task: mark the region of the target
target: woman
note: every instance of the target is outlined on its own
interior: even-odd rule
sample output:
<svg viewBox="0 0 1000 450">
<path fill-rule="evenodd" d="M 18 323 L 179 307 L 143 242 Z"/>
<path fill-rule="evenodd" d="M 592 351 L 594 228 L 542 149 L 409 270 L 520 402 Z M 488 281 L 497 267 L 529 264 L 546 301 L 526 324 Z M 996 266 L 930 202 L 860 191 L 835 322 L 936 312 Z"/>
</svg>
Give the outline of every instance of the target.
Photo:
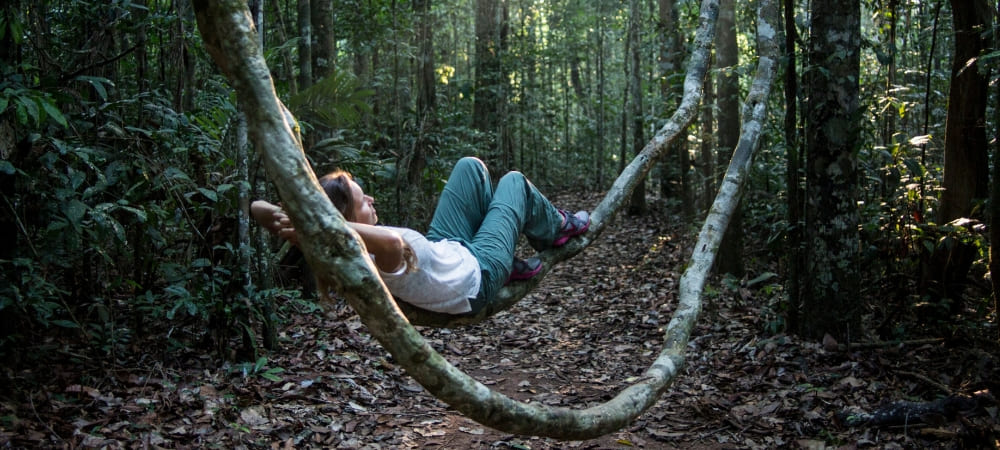
<svg viewBox="0 0 1000 450">
<path fill-rule="evenodd" d="M 455 165 L 438 202 L 427 234 L 423 235 L 411 229 L 375 225 L 378 220 L 373 197 L 367 196 L 346 171 L 335 171 L 318 180 L 331 201 L 361 238 L 372 257 L 382 279 L 395 298 L 426 310 L 457 315 L 477 313 L 492 299 L 500 288 L 509 281 L 530 279 L 542 269 L 539 258 L 515 259 L 515 249 L 519 236 L 523 233 L 534 250 L 562 246 L 571 238 L 586 232 L 589 227 L 589 215 L 585 210 L 572 214 L 556 208 L 520 172 L 510 172 L 503 176 L 494 190 L 485 164 L 477 158 L 465 157 Z M 289 219 L 279 207 L 264 201 L 254 201 L 250 208 L 255 220 L 274 234 L 296 243 L 295 230 Z"/>
</svg>

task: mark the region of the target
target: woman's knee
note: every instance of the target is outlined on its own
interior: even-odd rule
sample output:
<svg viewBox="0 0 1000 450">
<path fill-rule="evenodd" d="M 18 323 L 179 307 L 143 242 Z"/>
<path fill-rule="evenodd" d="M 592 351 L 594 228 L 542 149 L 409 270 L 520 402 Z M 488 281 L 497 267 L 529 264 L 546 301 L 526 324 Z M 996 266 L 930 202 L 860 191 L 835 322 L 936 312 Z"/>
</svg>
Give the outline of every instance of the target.
<svg viewBox="0 0 1000 450">
<path fill-rule="evenodd" d="M 488 173 L 488 170 L 484 162 L 475 157 L 468 156 L 462 158 L 455 164 L 454 171 L 470 171 Z"/>
<path fill-rule="evenodd" d="M 499 180 L 496 188 L 496 192 L 499 193 L 503 192 L 516 193 L 519 195 L 526 194 L 528 185 L 527 178 L 520 172 L 516 171 L 512 171 L 507 173 Z"/>
<path fill-rule="evenodd" d="M 521 172 L 517 171 L 510 171 L 500 178 L 498 185 L 498 191 L 501 185 L 510 184 L 516 186 L 523 186 L 526 182 L 526 178 Z"/>
</svg>

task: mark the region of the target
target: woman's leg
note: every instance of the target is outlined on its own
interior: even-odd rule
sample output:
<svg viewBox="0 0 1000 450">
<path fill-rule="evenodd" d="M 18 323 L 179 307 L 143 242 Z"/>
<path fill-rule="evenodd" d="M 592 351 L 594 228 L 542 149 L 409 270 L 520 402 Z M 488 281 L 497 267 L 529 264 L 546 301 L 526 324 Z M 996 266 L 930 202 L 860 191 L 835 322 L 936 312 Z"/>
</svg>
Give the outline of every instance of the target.
<svg viewBox="0 0 1000 450">
<path fill-rule="evenodd" d="M 524 233 L 533 247 L 538 250 L 551 247 L 558 234 L 563 218 L 557 209 L 520 172 L 511 172 L 501 178 L 494 191 L 488 170 L 481 160 L 470 156 L 458 161 L 452 171 L 436 207 L 427 236 L 431 241 L 445 239 L 462 242 L 479 261 L 483 277 L 481 291 L 473 306 L 475 312 L 492 299 L 507 280 L 511 270 L 516 246 L 520 234 Z"/>
<path fill-rule="evenodd" d="M 487 213 L 488 208 L 493 196 L 493 188 L 488 170 L 482 161 L 473 157 L 465 157 L 458 161 L 452 171 L 439 199 L 426 237 L 432 241 L 447 239 L 469 244 L 473 239 Z"/>
<path fill-rule="evenodd" d="M 563 219 L 557 208 L 552 205 L 522 173 L 510 172 L 500 179 L 486 213 L 472 241 L 466 243 L 480 263 L 483 274 L 481 294 L 487 301 L 493 298 L 495 294 L 504 284 L 510 274 L 517 242 L 522 232 L 536 249 L 548 248 L 557 236 Z"/>
</svg>

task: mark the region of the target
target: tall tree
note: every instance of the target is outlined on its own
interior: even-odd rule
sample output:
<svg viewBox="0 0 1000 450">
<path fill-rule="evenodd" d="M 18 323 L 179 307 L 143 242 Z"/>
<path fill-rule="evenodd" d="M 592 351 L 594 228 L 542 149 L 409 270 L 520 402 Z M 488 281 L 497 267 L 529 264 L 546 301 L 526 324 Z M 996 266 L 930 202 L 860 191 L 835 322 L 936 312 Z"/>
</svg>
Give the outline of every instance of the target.
<svg viewBox="0 0 1000 450">
<path fill-rule="evenodd" d="M 475 54 L 475 73 L 472 127 L 483 133 L 485 141 L 478 146 L 487 151 L 486 160 L 490 163 L 495 163 L 500 156 L 502 147 L 500 141 L 502 137 L 499 131 L 501 103 L 505 101 L 503 93 L 502 55 L 504 50 L 504 40 L 502 19 L 505 0 L 476 0 L 475 33 L 476 37 Z M 501 166 L 497 169 L 502 173 L 505 168 Z"/>
<path fill-rule="evenodd" d="M 799 332 L 805 336 L 821 337 L 827 334 L 844 343 L 859 335 L 860 315 L 858 257 L 859 240 L 857 199 L 859 126 L 860 0 L 815 0 L 812 7 L 808 49 L 809 68 L 806 83 L 809 97 L 806 107 L 807 169 L 805 245 L 807 249 L 805 285 L 802 295 L 802 313 Z"/>
<path fill-rule="evenodd" d="M 662 38 L 658 61 L 661 97 L 666 110 L 674 109 L 679 104 L 683 91 L 682 74 L 686 45 L 679 21 L 675 0 L 658 0 L 657 25 L 658 34 Z M 661 162 L 660 192 L 667 198 L 683 197 L 685 174 L 687 170 L 687 137 L 682 135 L 671 144 L 669 150 Z"/>
<path fill-rule="evenodd" d="M 938 224 L 944 224 L 959 218 L 973 216 L 983 219 L 984 211 L 973 211 L 977 203 L 985 201 L 989 193 L 988 145 L 986 127 L 986 109 L 988 98 L 988 72 L 979 61 L 981 54 L 990 47 L 990 34 L 986 31 L 992 14 L 987 0 L 958 1 L 951 1 L 955 34 L 945 134 L 943 187 L 938 212 Z M 969 243 L 958 242 L 951 245 L 938 246 L 926 262 L 922 281 L 932 298 L 949 298 L 952 312 L 958 312 L 963 306 L 960 294 L 976 254 L 974 247 Z"/>
<path fill-rule="evenodd" d="M 630 119 L 631 133 L 630 140 L 623 136 L 623 140 L 629 141 L 635 155 L 639 154 L 645 146 L 643 112 L 642 108 L 641 47 L 639 28 L 641 13 L 639 0 L 631 0 L 626 43 L 626 53 L 631 59 L 627 66 L 630 79 L 628 95 L 630 99 L 628 109 L 622 112 Z M 627 212 L 633 215 L 644 215 L 648 209 L 646 200 L 645 177 L 642 178 L 633 192 L 629 202 Z M 622 129 L 629 129 L 626 125 Z"/>
<path fill-rule="evenodd" d="M 313 83 L 313 60 L 312 55 L 313 35 L 311 13 L 311 0 L 297 0 L 297 24 L 300 38 L 298 44 L 298 63 L 299 77 L 298 84 L 300 89 L 304 90 L 310 87 Z"/>
<path fill-rule="evenodd" d="M 422 123 L 426 120 L 431 120 L 436 109 L 434 42 L 434 18 L 431 12 L 432 0 L 414 0 L 412 6 L 415 14 L 416 28 L 415 39 L 418 50 L 416 59 L 417 81 L 417 105 L 418 123 Z"/>
<path fill-rule="evenodd" d="M 938 214 L 938 222 L 944 224 L 957 218 L 970 216 L 975 199 L 985 199 L 988 194 L 988 168 L 986 128 L 986 108 L 988 97 L 988 79 L 977 60 L 982 51 L 989 48 L 989 34 L 985 32 L 991 13 L 987 0 L 952 0 L 953 19 L 955 34 L 955 45 L 952 63 L 945 138 L 945 161 L 942 185 L 943 189 Z"/>
<path fill-rule="evenodd" d="M 796 70 L 798 31 L 795 19 L 795 0 L 783 0 L 784 31 L 785 35 L 784 62 L 784 134 L 787 154 L 786 162 L 787 218 L 789 225 L 786 250 L 787 284 L 788 298 L 795 303 L 801 298 L 800 275 L 802 271 L 802 227 L 803 206 L 801 200 L 800 175 L 802 154 L 799 150 L 798 115 L 798 79 Z M 789 329 L 798 329 L 799 321 L 798 308 L 786 308 L 786 324 Z"/>
<path fill-rule="evenodd" d="M 994 142 L 992 158 L 993 162 L 991 175 L 993 180 L 991 188 L 990 223 L 990 240 L 989 267 L 991 275 L 993 305 L 994 315 L 1000 310 L 1000 271 L 1000 252 L 997 248 L 997 243 L 1000 243 L 1000 83 L 994 83 L 995 87 L 994 120 Z M 993 28 L 993 43 L 995 47 L 1000 46 L 1000 2 L 994 16 L 995 22 Z M 1000 328 L 996 339 L 1000 340 Z"/>
<path fill-rule="evenodd" d="M 336 49 L 336 42 L 337 36 L 334 31 L 334 9 L 332 0 L 310 0 L 310 13 L 311 19 L 312 65 L 313 81 L 317 81 L 329 76 L 335 71 Z"/>
<path fill-rule="evenodd" d="M 716 154 L 714 146 L 716 144 L 714 123 L 715 119 L 716 100 L 715 79 L 710 72 L 706 78 L 705 84 L 703 105 L 701 109 L 701 137 L 699 163 L 699 173 L 702 184 L 702 192 L 699 197 L 699 203 L 698 207 L 699 213 L 707 213 L 710 209 L 715 196 L 715 165 Z"/>
<path fill-rule="evenodd" d="M 175 6 L 178 19 L 176 32 L 173 36 L 175 48 L 174 60 L 172 64 L 176 71 L 174 98 L 173 108 L 180 112 L 187 111 L 193 108 L 195 65 L 194 57 L 191 53 L 187 38 L 188 34 L 187 25 L 194 16 L 189 2 L 176 2 Z"/>
<path fill-rule="evenodd" d="M 605 1 L 598 1 L 598 12 L 595 18 L 597 23 L 595 35 L 596 41 L 597 101 L 596 126 L 597 140 L 594 157 L 596 162 L 595 169 L 597 173 L 596 186 L 603 188 L 605 184 L 605 144 L 607 132 L 606 127 L 605 105 L 606 99 L 606 53 L 605 38 L 607 18 L 605 12 Z"/>
<path fill-rule="evenodd" d="M 411 148 L 400 151 L 398 188 L 402 191 L 410 191 L 409 186 L 416 185 L 420 180 L 430 148 L 427 135 L 436 125 L 436 100 L 434 68 L 433 21 L 431 13 L 431 0 L 414 0 L 412 6 L 415 17 L 415 31 L 414 36 L 417 52 L 415 56 L 416 84 L 417 95 L 414 121 L 417 127 L 416 136 Z"/>
<path fill-rule="evenodd" d="M 716 66 L 719 70 L 717 94 L 718 116 L 718 167 L 723 168 L 728 166 L 734 150 L 739 141 L 740 129 L 739 107 L 740 101 L 737 36 L 734 0 L 720 0 L 720 9 L 716 33 Z M 716 270 L 720 273 L 729 273 L 741 277 L 744 273 L 742 245 L 742 206 L 737 205 L 720 247 Z M 719 183 L 724 173 L 719 173 Z"/>
</svg>

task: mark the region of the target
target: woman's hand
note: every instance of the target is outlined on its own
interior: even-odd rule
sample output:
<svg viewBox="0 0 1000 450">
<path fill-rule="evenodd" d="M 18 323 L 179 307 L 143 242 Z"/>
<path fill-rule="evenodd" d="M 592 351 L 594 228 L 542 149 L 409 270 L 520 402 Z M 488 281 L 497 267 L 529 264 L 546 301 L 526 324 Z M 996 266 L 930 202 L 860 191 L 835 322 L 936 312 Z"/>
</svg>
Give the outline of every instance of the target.
<svg viewBox="0 0 1000 450">
<path fill-rule="evenodd" d="M 285 212 L 278 206 L 262 200 L 257 200 L 252 203 L 250 209 L 251 215 L 256 222 L 273 234 L 289 242 L 294 245 L 298 245 L 297 235 L 293 224 Z"/>
</svg>

